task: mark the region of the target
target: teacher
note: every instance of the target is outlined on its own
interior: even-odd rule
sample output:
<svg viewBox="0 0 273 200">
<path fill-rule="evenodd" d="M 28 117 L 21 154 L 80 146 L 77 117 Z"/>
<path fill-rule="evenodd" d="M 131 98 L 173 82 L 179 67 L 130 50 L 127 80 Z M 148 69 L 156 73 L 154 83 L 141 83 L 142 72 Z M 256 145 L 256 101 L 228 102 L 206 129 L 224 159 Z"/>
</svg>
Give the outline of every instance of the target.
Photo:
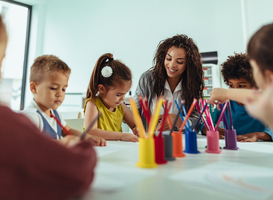
<svg viewBox="0 0 273 200">
<path fill-rule="evenodd" d="M 203 72 L 201 58 L 198 48 L 191 38 L 190 39 L 187 35 L 181 34 L 161 41 L 158 46 L 153 60 L 154 66 L 142 74 L 139 80 L 134 97 L 139 111 L 142 117 L 143 115 L 143 111 L 139 101 L 139 95 L 147 97 L 149 109 L 152 114 L 157 98 L 164 95 L 164 99 L 168 98 L 172 100 L 177 100 L 181 106 L 181 100 L 184 100 L 186 109 L 188 111 L 194 98 L 198 99 L 202 97 L 203 87 L 204 89 Z M 195 108 L 190 117 L 189 120 L 191 128 L 194 126 L 198 118 L 199 114 Z M 173 122 L 178 112 L 177 106 L 173 103 L 169 113 L 172 122 Z M 164 130 L 168 130 L 171 129 L 167 121 L 164 125 Z M 147 130 L 147 124 L 143 116 L 142 119 L 145 129 Z M 182 122 L 180 117 L 176 124 L 179 128 Z M 164 110 L 162 108 L 160 112 L 160 120 L 163 116 Z M 156 130 L 157 130 L 161 127 L 161 123 L 158 123 Z"/>
</svg>

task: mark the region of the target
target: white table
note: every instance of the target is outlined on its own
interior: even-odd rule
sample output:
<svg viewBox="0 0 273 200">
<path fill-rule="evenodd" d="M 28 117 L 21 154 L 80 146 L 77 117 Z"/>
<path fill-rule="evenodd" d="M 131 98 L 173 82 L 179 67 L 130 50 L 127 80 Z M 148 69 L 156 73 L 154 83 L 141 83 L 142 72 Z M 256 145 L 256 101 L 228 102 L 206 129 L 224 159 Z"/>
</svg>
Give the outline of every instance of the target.
<svg viewBox="0 0 273 200">
<path fill-rule="evenodd" d="M 138 143 L 133 143 L 117 141 L 107 141 L 107 147 L 95 147 L 99 158 L 95 173 L 95 178 L 90 190 L 83 198 L 85 200 L 89 199 L 96 200 L 116 200 L 141 200 L 152 199 L 161 200 L 184 199 L 184 200 L 193 199 L 273 199 L 273 142 L 237 143 L 240 150 L 236 151 L 226 150 L 222 149 L 223 154 L 211 154 L 205 153 L 205 147 L 207 143 L 206 137 L 198 136 L 198 150 L 202 153 L 198 154 L 188 154 L 183 158 L 178 158 L 174 161 L 170 161 L 164 165 L 160 165 L 156 168 L 148 169 L 137 167 L 138 157 Z M 220 140 L 220 147 L 225 146 L 224 140 Z"/>
</svg>

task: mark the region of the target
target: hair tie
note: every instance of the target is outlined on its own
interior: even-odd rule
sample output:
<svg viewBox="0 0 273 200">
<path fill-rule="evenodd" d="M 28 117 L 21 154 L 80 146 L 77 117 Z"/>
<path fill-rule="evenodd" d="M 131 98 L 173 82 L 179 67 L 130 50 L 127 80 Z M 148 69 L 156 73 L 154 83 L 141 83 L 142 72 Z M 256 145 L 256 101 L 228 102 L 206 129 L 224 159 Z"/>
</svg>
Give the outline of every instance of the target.
<svg viewBox="0 0 273 200">
<path fill-rule="evenodd" d="M 108 78 L 113 74 L 113 70 L 110 66 L 106 66 L 102 68 L 101 73 L 104 78 Z"/>
</svg>

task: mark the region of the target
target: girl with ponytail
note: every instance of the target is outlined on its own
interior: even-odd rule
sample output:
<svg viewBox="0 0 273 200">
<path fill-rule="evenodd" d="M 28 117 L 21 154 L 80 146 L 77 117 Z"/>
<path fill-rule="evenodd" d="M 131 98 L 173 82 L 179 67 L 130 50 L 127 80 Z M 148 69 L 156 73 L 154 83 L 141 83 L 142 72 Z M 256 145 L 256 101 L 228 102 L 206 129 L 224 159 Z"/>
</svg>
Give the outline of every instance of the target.
<svg viewBox="0 0 273 200">
<path fill-rule="evenodd" d="M 135 125 L 132 114 L 128 107 L 123 103 L 125 96 L 131 87 L 132 81 L 132 75 L 130 69 L 126 65 L 119 61 L 113 59 L 113 55 L 109 53 L 106 53 L 99 58 L 93 70 L 88 87 L 86 94 L 86 100 L 84 108 L 84 112 L 85 116 L 84 121 L 84 125 L 85 127 L 96 117 L 98 113 L 102 114 L 97 122 L 91 129 L 88 134 L 90 134 L 102 137 L 107 140 L 118 140 L 136 142 L 138 141 L 138 131 Z M 134 134 L 128 133 L 123 133 L 121 126 L 123 119 L 133 131 Z"/>
</svg>

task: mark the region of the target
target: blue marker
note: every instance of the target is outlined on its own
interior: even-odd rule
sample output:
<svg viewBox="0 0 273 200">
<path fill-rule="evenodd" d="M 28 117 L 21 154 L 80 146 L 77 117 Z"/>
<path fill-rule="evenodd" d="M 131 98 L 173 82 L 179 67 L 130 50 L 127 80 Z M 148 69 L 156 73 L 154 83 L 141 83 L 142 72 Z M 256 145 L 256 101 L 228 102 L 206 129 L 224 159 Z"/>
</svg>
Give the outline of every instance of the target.
<svg viewBox="0 0 273 200">
<path fill-rule="evenodd" d="M 179 112 L 180 117 L 182 121 L 183 123 L 184 121 L 183 116 L 181 112 Z M 175 103 L 178 109 L 179 110 L 180 110 L 177 100 L 175 100 Z M 185 127 L 188 132 L 189 130 L 189 129 L 186 125 Z M 181 107 L 182 109 L 182 104 Z"/>
<path fill-rule="evenodd" d="M 187 112 L 186 111 L 184 103 L 183 105 L 183 100 L 181 100 L 181 104 L 182 104 L 185 117 L 187 116 Z M 187 122 L 189 129 L 190 132 L 190 125 L 188 120 Z"/>
</svg>

